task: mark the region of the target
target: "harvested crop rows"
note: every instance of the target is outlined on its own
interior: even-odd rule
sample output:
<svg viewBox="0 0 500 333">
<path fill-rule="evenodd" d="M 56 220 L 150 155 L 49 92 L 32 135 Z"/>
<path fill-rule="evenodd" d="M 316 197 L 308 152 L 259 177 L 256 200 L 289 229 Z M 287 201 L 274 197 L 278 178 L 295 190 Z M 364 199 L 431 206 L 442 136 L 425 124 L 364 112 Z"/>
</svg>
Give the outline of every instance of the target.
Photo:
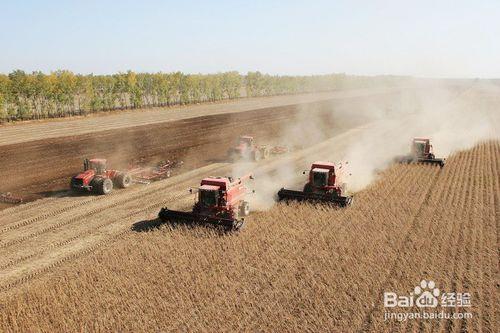
<svg viewBox="0 0 500 333">
<path fill-rule="evenodd" d="M 107 239 L 107 246 L 75 253 L 69 262 L 51 273 L 41 275 L 27 284 L 20 283 L 2 298 L 1 330 L 29 331 L 34 327 L 47 331 L 148 331 L 171 330 L 198 331 L 374 331 L 473 331 L 496 332 L 498 327 L 498 226 L 500 207 L 500 142 L 490 141 L 450 156 L 444 169 L 426 165 L 396 165 L 384 172 L 378 181 L 356 195 L 354 206 L 344 210 L 312 205 L 276 205 L 269 210 L 253 214 L 240 234 L 222 236 L 211 230 L 200 228 L 169 227 L 129 229 L 135 213 L 150 208 L 153 217 L 161 203 L 177 198 L 178 207 L 188 207 L 191 199 L 181 191 L 170 192 L 162 185 L 149 189 L 165 200 L 151 201 L 152 196 L 125 202 L 122 214 L 107 217 L 105 212 L 96 212 L 88 222 L 95 228 L 114 228 L 114 238 L 99 237 L 97 232 L 89 241 L 95 244 Z M 401 294 L 410 292 L 423 279 L 433 279 L 443 291 L 470 292 L 473 318 L 465 320 L 434 320 L 384 321 L 383 291 L 395 291 Z M 18 219 L 26 213 L 2 225 L 2 236 L 25 228 L 28 236 L 47 227 L 29 223 L 18 227 Z M 117 192 L 104 206 L 120 202 L 121 193 Z M 76 217 L 64 211 L 57 213 L 67 222 Z M 66 247 L 55 240 L 44 240 L 46 246 Z M 448 312 L 464 311 L 464 308 L 447 308 Z M 31 260 L 20 257 L 10 257 L 14 260 Z M 3 258 L 0 267 L 10 264 Z M 36 210 L 37 206 L 32 204 L 26 209 Z M 137 195 L 148 195 L 139 188 Z"/>
</svg>

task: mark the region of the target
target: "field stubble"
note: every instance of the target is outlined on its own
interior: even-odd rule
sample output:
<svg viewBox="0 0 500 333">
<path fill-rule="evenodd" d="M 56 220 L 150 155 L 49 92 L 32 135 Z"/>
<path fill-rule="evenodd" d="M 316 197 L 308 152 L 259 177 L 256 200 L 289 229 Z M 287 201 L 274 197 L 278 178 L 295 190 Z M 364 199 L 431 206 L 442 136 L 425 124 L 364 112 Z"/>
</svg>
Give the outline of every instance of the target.
<svg viewBox="0 0 500 333">
<path fill-rule="evenodd" d="M 1 330 L 29 331 L 37 328 L 43 331 L 145 331 L 168 330 L 201 331 L 265 330 L 270 331 L 461 331 L 466 330 L 492 332 L 498 330 L 497 319 L 498 237 L 500 144 L 496 141 L 481 144 L 470 150 L 452 155 L 444 169 L 423 165 L 396 165 L 386 171 L 378 181 L 357 195 L 354 206 L 344 210 L 312 205 L 277 205 L 268 211 L 254 214 L 240 234 L 221 236 L 205 228 L 162 227 L 144 232 L 126 232 L 111 245 L 91 255 L 75 259 L 55 272 L 43 276 L 2 299 Z M 437 321 L 384 322 L 383 291 L 409 292 L 423 278 L 436 280 L 442 290 L 472 293 L 473 320 Z"/>
</svg>

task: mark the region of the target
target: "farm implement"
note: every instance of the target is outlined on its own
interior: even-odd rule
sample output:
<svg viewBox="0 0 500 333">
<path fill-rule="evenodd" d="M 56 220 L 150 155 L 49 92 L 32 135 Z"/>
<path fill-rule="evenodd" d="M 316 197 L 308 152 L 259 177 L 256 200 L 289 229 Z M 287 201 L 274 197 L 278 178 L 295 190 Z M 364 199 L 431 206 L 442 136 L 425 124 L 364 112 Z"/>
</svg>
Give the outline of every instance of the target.
<svg viewBox="0 0 500 333">
<path fill-rule="evenodd" d="M 396 162 L 409 164 L 410 163 L 421 163 L 438 165 L 442 168 L 445 164 L 445 160 L 442 158 L 436 158 L 433 152 L 433 147 L 430 143 L 430 139 L 424 138 L 414 138 L 412 142 L 411 148 L 411 152 L 409 155 L 396 157 Z"/>
<path fill-rule="evenodd" d="M 247 189 L 244 183 L 248 180 L 253 178 L 252 174 L 248 174 L 235 180 L 230 177 L 214 177 L 204 178 L 197 190 L 198 194 L 197 200 L 193 207 L 191 212 L 186 212 L 171 210 L 166 207 L 162 208 L 159 213 L 159 217 L 162 221 L 174 223 L 179 222 L 187 224 L 197 224 L 221 227 L 227 231 L 235 231 L 240 229 L 244 223 L 244 217 L 249 215 L 250 211 L 250 207 L 248 202 L 244 200 L 247 193 Z"/>
<path fill-rule="evenodd" d="M 264 145 L 256 145 L 253 136 L 244 135 L 239 137 L 236 145 L 228 150 L 228 155 L 229 159 L 233 162 L 242 161 L 240 160 L 249 161 L 258 161 L 262 159 L 266 159 L 270 157 L 270 155 L 278 155 L 287 153 L 291 150 L 285 146 L 275 146 L 271 147 Z"/>
<path fill-rule="evenodd" d="M 130 175 L 134 183 L 148 184 L 152 182 L 170 177 L 173 169 L 180 167 L 183 163 L 182 161 L 178 162 L 166 160 L 159 163 L 154 167 L 149 167 L 137 166 L 129 168 L 127 171 Z"/>
<path fill-rule="evenodd" d="M 7 193 L 0 193 L 0 202 L 12 204 L 18 204 L 23 203 L 23 199 L 20 197 L 14 195 L 10 192 L 5 192 Z"/>
<path fill-rule="evenodd" d="M 346 183 L 339 184 L 344 173 L 341 165 L 336 169 L 335 163 L 327 162 L 314 162 L 309 171 L 309 178 L 302 191 L 281 188 L 278 192 L 278 201 L 302 201 L 324 203 L 336 205 L 343 207 L 350 205 L 353 199 L 352 196 L 346 196 Z"/>
</svg>

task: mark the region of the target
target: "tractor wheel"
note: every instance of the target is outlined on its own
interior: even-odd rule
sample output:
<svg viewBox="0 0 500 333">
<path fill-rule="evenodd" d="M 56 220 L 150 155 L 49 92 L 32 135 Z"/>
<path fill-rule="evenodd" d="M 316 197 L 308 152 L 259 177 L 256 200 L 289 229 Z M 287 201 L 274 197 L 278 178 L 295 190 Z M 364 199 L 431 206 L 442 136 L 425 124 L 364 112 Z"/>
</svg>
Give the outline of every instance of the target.
<svg viewBox="0 0 500 333">
<path fill-rule="evenodd" d="M 269 157 L 269 149 L 265 148 L 263 148 L 263 152 L 262 157 L 264 159 L 268 159 Z"/>
<path fill-rule="evenodd" d="M 76 192 L 80 190 L 79 189 L 74 183 L 76 182 L 76 178 L 75 176 L 71 178 L 70 184 L 70 188 L 71 190 Z"/>
<path fill-rule="evenodd" d="M 130 186 L 132 182 L 131 176 L 129 174 L 125 173 L 120 173 L 116 178 L 116 183 L 118 187 L 122 188 L 126 188 Z"/>
<path fill-rule="evenodd" d="M 303 191 L 303 192 L 307 193 L 311 193 L 313 192 L 313 188 L 312 184 L 308 182 L 309 183 L 305 184 Z"/>
<path fill-rule="evenodd" d="M 245 201 L 243 201 L 240 207 L 240 215 L 243 216 L 248 216 L 250 214 L 250 210 L 249 203 Z"/>
<path fill-rule="evenodd" d="M 261 152 L 259 150 L 255 150 L 253 153 L 253 159 L 256 163 L 257 162 L 261 159 Z"/>
<path fill-rule="evenodd" d="M 92 181 L 93 185 L 93 191 L 96 193 L 105 195 L 110 194 L 113 188 L 113 182 L 108 178 L 97 178 L 99 179 L 95 179 Z"/>
</svg>

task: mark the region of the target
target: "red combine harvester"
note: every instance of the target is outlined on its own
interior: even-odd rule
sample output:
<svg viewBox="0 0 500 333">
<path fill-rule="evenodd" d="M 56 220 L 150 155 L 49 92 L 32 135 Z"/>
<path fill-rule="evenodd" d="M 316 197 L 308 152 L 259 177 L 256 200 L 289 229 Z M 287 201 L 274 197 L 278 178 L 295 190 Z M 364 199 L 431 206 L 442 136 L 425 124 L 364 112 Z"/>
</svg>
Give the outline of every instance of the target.
<svg viewBox="0 0 500 333">
<path fill-rule="evenodd" d="M 409 155 L 397 157 L 396 161 L 400 163 L 415 163 L 438 164 L 442 168 L 445 164 L 445 160 L 441 158 L 435 158 L 432 145 L 430 143 L 430 139 L 426 138 L 414 138 L 412 142 L 411 151 Z"/>
<path fill-rule="evenodd" d="M 244 217 L 250 214 L 250 210 L 249 203 L 244 200 L 247 193 L 247 189 L 244 184 L 249 179 L 253 179 L 253 175 L 249 174 L 235 180 L 230 177 L 211 177 L 203 179 L 198 190 L 198 200 L 194 205 L 191 212 L 185 212 L 170 210 L 165 207 L 160 210 L 159 217 L 162 221 L 169 222 L 181 222 L 189 224 L 206 224 L 214 226 L 220 226 L 229 231 L 240 229 L 244 223 Z"/>
<path fill-rule="evenodd" d="M 309 179 L 302 191 L 290 190 L 283 188 L 278 191 L 278 198 L 280 201 L 285 200 L 305 201 L 316 202 L 323 202 L 338 205 L 343 207 L 351 204 L 353 199 L 352 196 L 345 196 L 346 186 L 345 182 L 338 186 L 344 174 L 341 166 L 337 168 L 334 163 L 328 162 L 318 162 L 313 163 L 309 172 Z"/>
<path fill-rule="evenodd" d="M 115 185 L 122 188 L 128 188 L 132 182 L 132 178 L 129 173 L 115 170 L 106 170 L 106 159 L 84 159 L 84 172 L 72 177 L 70 185 L 72 190 L 79 191 L 84 190 L 99 194 L 109 194 L 113 189 L 114 184 Z"/>
<path fill-rule="evenodd" d="M 228 156 L 231 161 L 235 162 L 239 160 L 259 161 L 259 160 L 269 158 L 269 150 L 267 146 L 259 146 L 254 143 L 254 137 L 245 135 L 239 137 L 238 141 L 236 146 L 229 149 L 228 152 Z"/>
</svg>

